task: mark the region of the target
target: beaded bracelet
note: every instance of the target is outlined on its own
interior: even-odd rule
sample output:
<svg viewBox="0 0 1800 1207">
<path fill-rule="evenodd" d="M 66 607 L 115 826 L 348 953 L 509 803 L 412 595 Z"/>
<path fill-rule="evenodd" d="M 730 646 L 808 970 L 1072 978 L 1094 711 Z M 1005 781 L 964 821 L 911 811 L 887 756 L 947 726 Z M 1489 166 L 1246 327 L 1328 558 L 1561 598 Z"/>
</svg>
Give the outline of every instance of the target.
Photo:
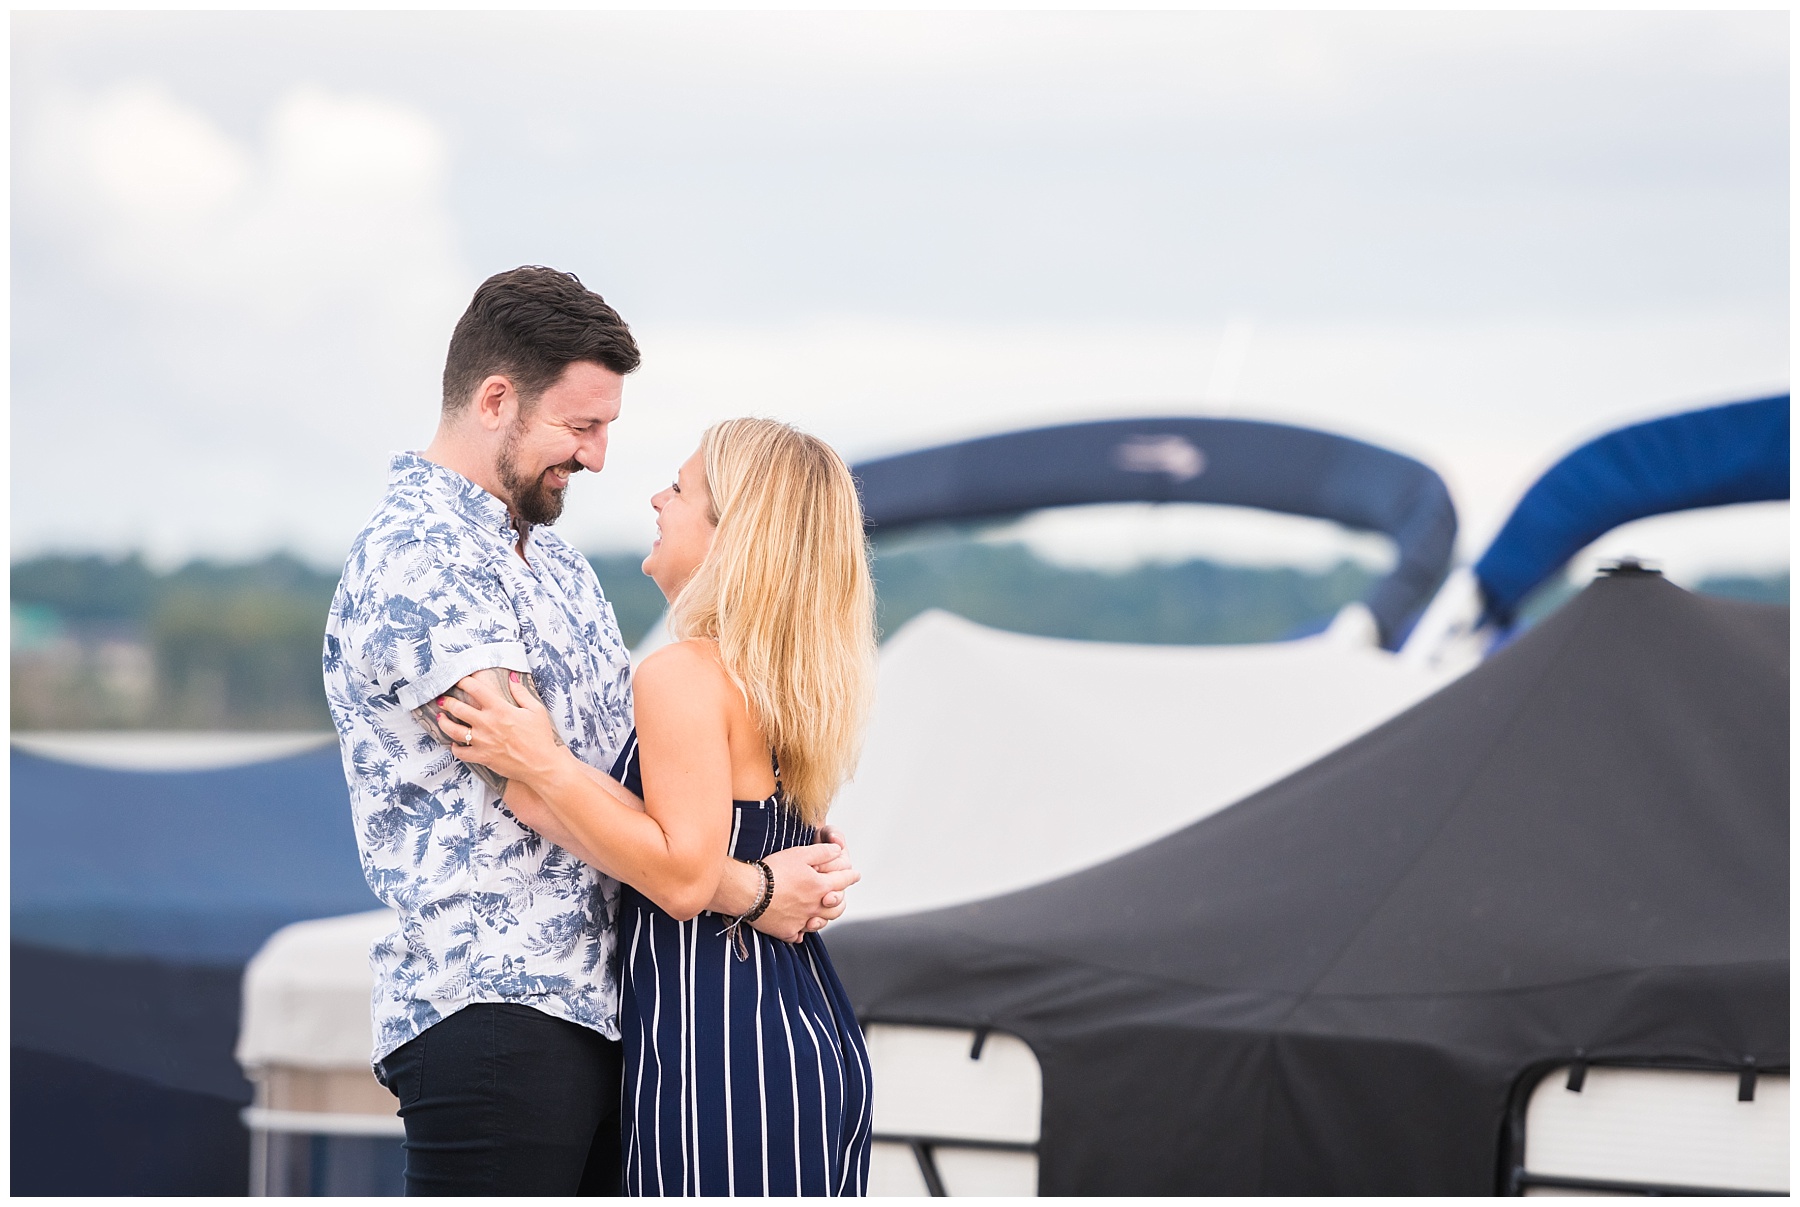
<svg viewBox="0 0 1800 1207">
<path fill-rule="evenodd" d="M 729 936 L 735 945 L 739 961 L 748 960 L 749 952 L 743 930 L 761 917 L 772 902 L 775 888 L 773 871 L 762 859 L 750 862 L 762 873 L 763 885 L 758 900 L 750 911 L 733 919 L 720 933 Z"/>
<path fill-rule="evenodd" d="M 772 902 L 775 889 L 775 880 L 772 870 L 763 859 L 754 860 L 752 865 L 759 869 L 764 881 L 762 893 L 754 908 L 740 918 L 740 921 L 746 924 L 753 923 L 763 915 Z"/>
</svg>

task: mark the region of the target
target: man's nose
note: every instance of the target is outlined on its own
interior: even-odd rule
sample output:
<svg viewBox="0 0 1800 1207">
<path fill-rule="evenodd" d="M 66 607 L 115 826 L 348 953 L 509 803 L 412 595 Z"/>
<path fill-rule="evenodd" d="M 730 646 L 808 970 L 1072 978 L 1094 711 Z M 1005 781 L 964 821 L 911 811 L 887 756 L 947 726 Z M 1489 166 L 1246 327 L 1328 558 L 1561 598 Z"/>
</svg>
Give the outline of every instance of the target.
<svg viewBox="0 0 1800 1207">
<path fill-rule="evenodd" d="M 584 436 L 576 452 L 576 460 L 586 469 L 592 472 L 600 472 L 604 466 L 607 444 L 607 437 L 603 428 L 598 434 Z"/>
</svg>

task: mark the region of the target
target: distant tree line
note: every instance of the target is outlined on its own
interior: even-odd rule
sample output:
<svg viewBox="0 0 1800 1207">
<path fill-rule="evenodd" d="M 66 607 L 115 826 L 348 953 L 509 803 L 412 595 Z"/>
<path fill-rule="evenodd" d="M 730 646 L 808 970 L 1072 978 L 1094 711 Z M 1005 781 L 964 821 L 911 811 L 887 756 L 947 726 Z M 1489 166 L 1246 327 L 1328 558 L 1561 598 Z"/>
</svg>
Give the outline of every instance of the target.
<svg viewBox="0 0 1800 1207">
<path fill-rule="evenodd" d="M 320 667 L 324 625 L 339 576 L 282 553 L 247 563 L 192 562 L 170 572 L 156 572 L 139 557 L 45 556 L 12 565 L 12 726 L 21 728 L 315 729 L 329 727 Z M 620 585 L 608 593 L 629 642 L 642 635 L 662 609 L 661 594 L 638 570 L 639 556 L 592 558 L 605 583 Z"/>
<path fill-rule="evenodd" d="M 15 728 L 109 726 L 185 729 L 314 729 L 329 726 L 319 667 L 324 621 L 337 578 L 284 554 L 245 564 L 193 563 L 159 574 L 137 557 L 52 556 L 13 565 L 13 724 Z M 146 668 L 142 675 L 112 674 L 135 660 Z M 37 629 L 37 641 L 21 643 L 21 624 Z"/>
<path fill-rule="evenodd" d="M 337 575 L 283 554 L 245 563 L 193 562 L 169 572 L 154 571 L 140 557 L 43 556 L 12 565 L 13 728 L 315 729 L 329 727 L 319 667 L 322 634 Z M 928 607 L 940 607 L 995 628 L 1065 638 L 1163 644 L 1219 644 L 1275 640 L 1321 629 L 1342 606 L 1367 592 L 1373 572 L 1347 561 L 1324 571 L 1233 566 L 1198 560 L 1142 566 L 1116 573 L 1066 567 L 1041 559 L 1026 546 L 951 539 L 875 550 L 879 626 L 885 638 Z M 662 594 L 640 571 L 641 554 L 590 556 L 628 645 L 635 645 L 664 610 Z M 1787 602 L 1787 575 L 1709 579 L 1701 590 L 1768 602 Z M 1574 589 L 1556 579 L 1532 602 L 1532 619 L 1563 602 Z"/>
<path fill-rule="evenodd" d="M 1346 604 L 1362 597 L 1377 576 L 1348 560 L 1322 572 L 1227 565 L 1204 560 L 1145 564 L 1119 573 L 1069 567 L 1041 559 L 1022 543 L 947 542 L 888 553 L 877 549 L 873 567 L 878 589 L 878 624 L 885 637 L 921 611 L 936 606 L 989 626 L 1023 633 L 1101 641 L 1158 644 L 1230 644 L 1276 640 L 1320 629 Z"/>
</svg>

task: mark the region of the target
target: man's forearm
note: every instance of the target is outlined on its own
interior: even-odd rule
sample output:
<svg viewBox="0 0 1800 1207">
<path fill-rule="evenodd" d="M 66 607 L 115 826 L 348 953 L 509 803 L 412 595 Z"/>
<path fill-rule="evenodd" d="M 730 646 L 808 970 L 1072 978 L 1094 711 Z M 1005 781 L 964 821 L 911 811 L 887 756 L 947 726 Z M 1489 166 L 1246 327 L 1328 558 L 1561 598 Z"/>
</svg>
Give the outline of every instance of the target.
<svg viewBox="0 0 1800 1207">
<path fill-rule="evenodd" d="M 728 858 L 719 883 L 707 908 L 713 912 L 731 917 L 741 916 L 753 909 L 764 888 L 762 873 L 752 865 Z"/>
</svg>

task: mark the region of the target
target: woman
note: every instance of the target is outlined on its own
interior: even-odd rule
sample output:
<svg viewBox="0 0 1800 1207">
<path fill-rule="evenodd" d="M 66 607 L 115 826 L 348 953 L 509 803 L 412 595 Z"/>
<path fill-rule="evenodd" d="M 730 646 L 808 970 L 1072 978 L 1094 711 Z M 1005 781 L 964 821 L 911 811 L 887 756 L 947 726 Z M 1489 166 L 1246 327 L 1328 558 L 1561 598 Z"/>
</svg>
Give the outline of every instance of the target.
<svg viewBox="0 0 1800 1207">
<path fill-rule="evenodd" d="M 653 497 L 659 536 L 643 567 L 670 600 L 669 626 L 677 641 L 648 657 L 634 674 L 635 730 L 609 780 L 597 781 L 559 744 L 544 707 L 522 691 L 516 705 L 479 678 L 462 681 L 473 703 L 445 700 L 448 727 L 469 727 L 455 754 L 510 778 L 505 801 L 518 810 L 543 807 L 625 888 L 621 898 L 624 1167 L 628 1194 L 863 1194 L 867 1188 L 871 1077 L 862 1035 L 820 937 L 810 933 L 793 945 L 770 939 L 749 927 L 775 891 L 765 856 L 813 840 L 835 793 L 854 768 L 872 692 L 875 650 L 872 591 L 859 501 L 847 467 L 826 444 L 776 421 L 739 419 L 713 426 L 671 486 Z M 758 862 L 766 886 L 757 907 L 736 920 L 703 913 L 730 858 Z"/>
</svg>

